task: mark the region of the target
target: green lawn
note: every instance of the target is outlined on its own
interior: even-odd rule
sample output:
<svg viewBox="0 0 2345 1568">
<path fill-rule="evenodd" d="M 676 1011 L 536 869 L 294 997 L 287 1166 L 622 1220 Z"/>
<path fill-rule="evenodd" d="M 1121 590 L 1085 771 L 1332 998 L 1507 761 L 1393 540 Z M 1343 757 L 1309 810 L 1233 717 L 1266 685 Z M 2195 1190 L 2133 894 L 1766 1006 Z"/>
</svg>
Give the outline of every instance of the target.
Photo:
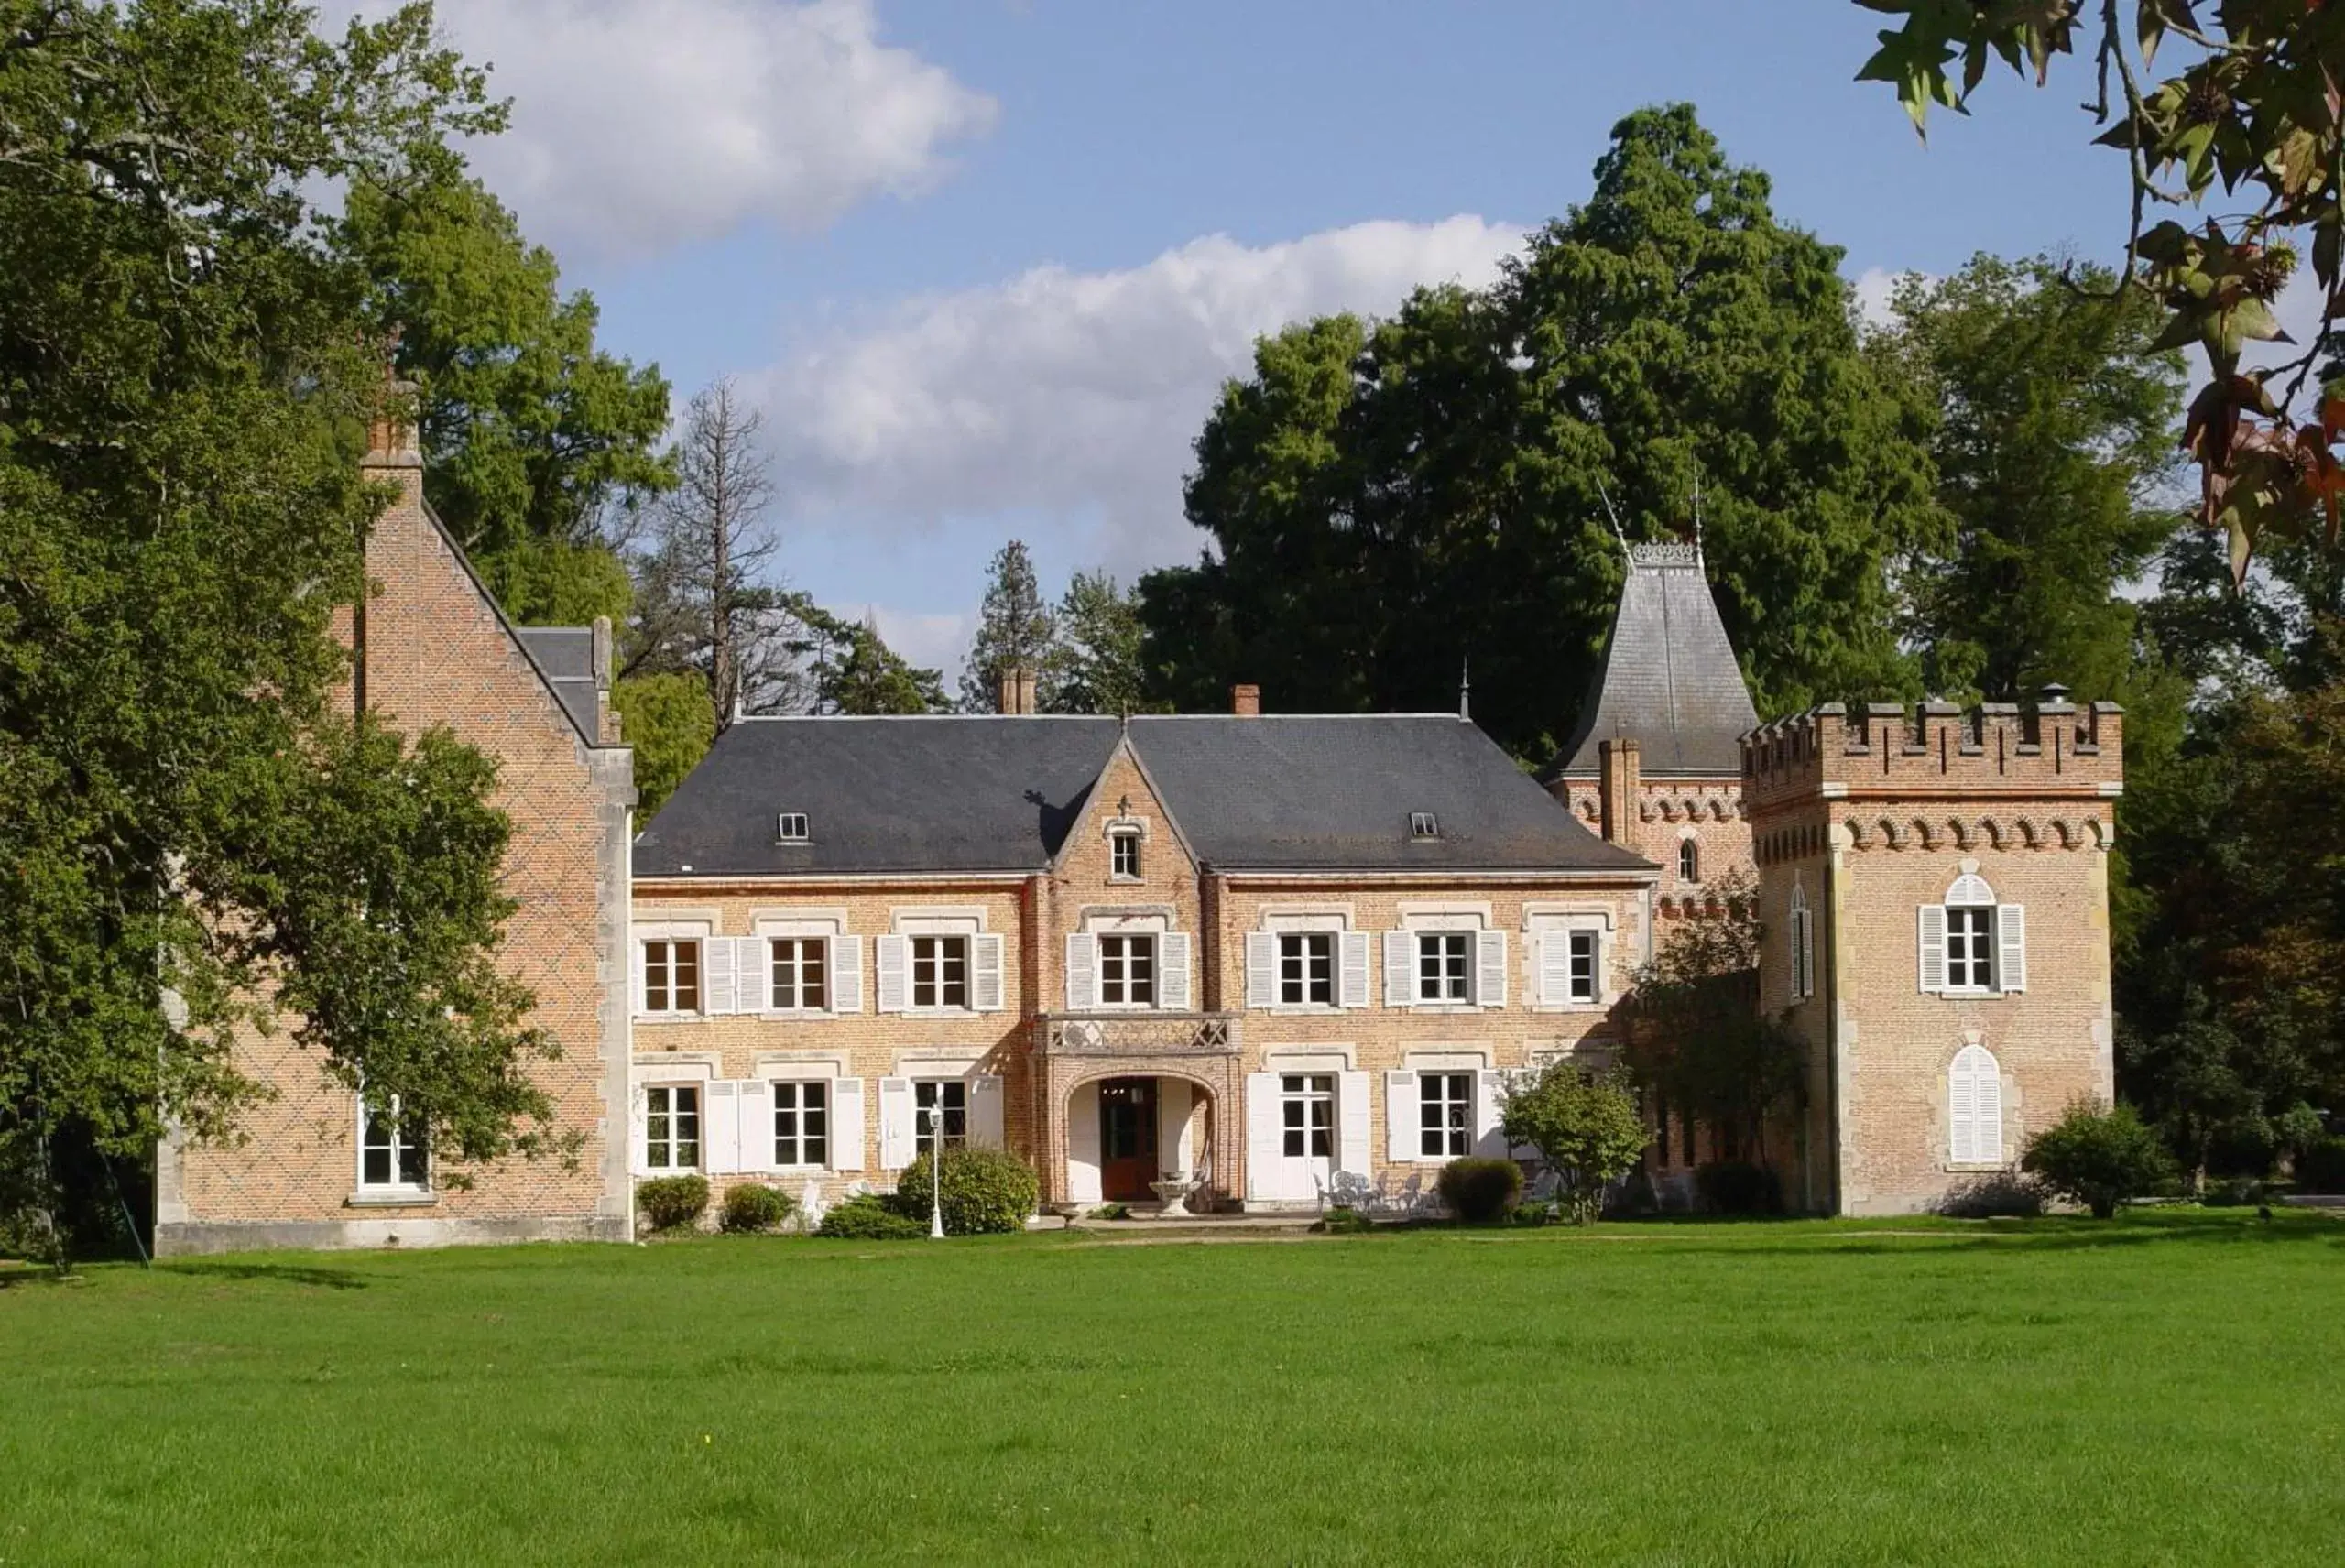
<svg viewBox="0 0 2345 1568">
<path fill-rule="evenodd" d="M 1992 1226 L 1822 1224 L 1604 1227 L 1596 1233 L 1432 1233 L 1288 1242 L 1108 1247 L 1055 1236 L 930 1244 L 714 1239 L 637 1247 L 549 1247 L 408 1254 L 275 1255 L 91 1270 L 76 1283 L 19 1279 L 0 1295 L 0 1563 L 918 1561 L 2338 1563 L 2345 1547 L 2345 1223 L 2220 1212 Z"/>
</svg>

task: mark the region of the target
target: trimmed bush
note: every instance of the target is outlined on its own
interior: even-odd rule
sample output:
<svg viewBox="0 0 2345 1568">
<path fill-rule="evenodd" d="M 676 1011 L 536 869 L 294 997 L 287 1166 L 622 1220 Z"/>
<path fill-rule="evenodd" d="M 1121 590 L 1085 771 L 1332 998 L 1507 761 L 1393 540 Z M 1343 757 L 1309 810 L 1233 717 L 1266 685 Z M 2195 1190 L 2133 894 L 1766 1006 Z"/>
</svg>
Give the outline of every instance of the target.
<svg viewBox="0 0 2345 1568">
<path fill-rule="evenodd" d="M 664 1231 L 693 1225 L 706 1209 L 711 1192 L 705 1177 L 692 1175 L 653 1179 L 638 1183 L 635 1201 L 654 1231 Z"/>
<path fill-rule="evenodd" d="M 823 1237 L 865 1240 L 916 1239 L 926 1236 L 926 1225 L 895 1210 L 877 1195 L 865 1194 L 848 1198 L 826 1212 L 814 1235 Z"/>
<path fill-rule="evenodd" d="M 2082 1101 L 2072 1105 L 2059 1120 L 2030 1140 L 2022 1165 L 2053 1192 L 2085 1205 L 2096 1218 L 2109 1219 L 2122 1202 L 2154 1192 L 2173 1176 L 2173 1163 L 2158 1134 L 2126 1104 L 2108 1109 Z"/>
<path fill-rule="evenodd" d="M 1977 1177 L 1951 1190 L 1936 1206 L 1936 1212 L 1950 1217 L 1971 1219 L 2039 1216 L 2045 1203 L 2041 1188 L 2029 1178 L 2010 1172 L 1996 1172 Z"/>
<path fill-rule="evenodd" d="M 1696 1173 L 1696 1186 L 1706 1209 L 1722 1214 L 1751 1215 L 1779 1213 L 1783 1207 L 1779 1179 L 1772 1170 L 1748 1161 L 1718 1161 L 1698 1167 Z"/>
<path fill-rule="evenodd" d="M 1514 1225 L 1532 1227 L 1547 1225 L 1555 1222 L 1556 1211 L 1554 1204 L 1543 1202 L 1531 1202 L 1519 1204 L 1511 1211 L 1511 1221 Z"/>
<path fill-rule="evenodd" d="M 797 1207 L 794 1199 L 772 1187 L 755 1183 L 734 1186 L 725 1194 L 720 1215 L 720 1227 L 728 1234 L 753 1234 L 771 1231 L 785 1222 Z"/>
<path fill-rule="evenodd" d="M 1523 1179 L 1520 1166 L 1511 1160 L 1467 1157 L 1454 1160 L 1444 1166 L 1437 1179 L 1437 1190 L 1444 1203 L 1461 1223 L 1478 1225 L 1494 1224 L 1509 1216 L 1521 1192 Z"/>
<path fill-rule="evenodd" d="M 1037 1205 L 1040 1186 L 1033 1170 L 1018 1157 L 1001 1149 L 965 1148 L 946 1149 L 940 1172 L 944 1226 L 948 1235 L 1003 1234 L 1020 1231 Z M 930 1219 L 932 1191 L 930 1156 L 923 1154 L 900 1174 L 892 1206 L 924 1227 Z"/>
</svg>

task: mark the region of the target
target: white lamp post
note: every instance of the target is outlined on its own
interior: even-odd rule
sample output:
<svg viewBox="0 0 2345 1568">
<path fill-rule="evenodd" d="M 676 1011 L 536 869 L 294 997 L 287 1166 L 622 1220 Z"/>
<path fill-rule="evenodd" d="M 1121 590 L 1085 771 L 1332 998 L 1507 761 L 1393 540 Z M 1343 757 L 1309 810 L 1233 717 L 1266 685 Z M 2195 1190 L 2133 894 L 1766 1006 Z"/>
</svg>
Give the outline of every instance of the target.
<svg viewBox="0 0 2345 1568">
<path fill-rule="evenodd" d="M 930 1155 L 932 1170 L 932 1214 L 930 1234 L 931 1239 L 943 1239 L 945 1234 L 942 1216 L 941 1195 L 941 1170 L 944 1117 L 943 1107 L 940 1105 L 927 1107 L 923 1112 L 931 1137 Z"/>
</svg>

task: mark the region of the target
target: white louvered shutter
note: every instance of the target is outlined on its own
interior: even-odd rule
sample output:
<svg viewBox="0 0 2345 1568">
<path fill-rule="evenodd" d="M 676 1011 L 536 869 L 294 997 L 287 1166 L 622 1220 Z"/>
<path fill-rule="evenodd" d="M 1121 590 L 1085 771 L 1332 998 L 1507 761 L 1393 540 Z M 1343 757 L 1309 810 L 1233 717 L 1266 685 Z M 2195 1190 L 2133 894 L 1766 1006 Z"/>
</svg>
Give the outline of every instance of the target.
<svg viewBox="0 0 2345 1568">
<path fill-rule="evenodd" d="M 1336 1138 L 1338 1157 L 1337 1169 L 1367 1178 L 1373 1173 L 1370 1099 L 1370 1074 L 1365 1072 L 1345 1072 L 1337 1073 Z"/>
<path fill-rule="evenodd" d="M 831 1010 L 836 1014 L 857 1015 L 863 1011 L 863 972 L 861 938 L 841 933 L 828 942 L 831 972 Z"/>
<path fill-rule="evenodd" d="M 1412 1162 L 1420 1158 L 1421 1105 L 1418 1074 L 1412 1071 L 1388 1071 L 1383 1074 L 1386 1104 L 1387 1160 L 1393 1163 Z"/>
<path fill-rule="evenodd" d="M 1097 1083 L 1080 1084 L 1070 1095 L 1067 1129 L 1069 1200 L 1077 1203 L 1100 1203 L 1102 1196 L 1100 1161 L 1100 1116 Z"/>
<path fill-rule="evenodd" d="M 883 1170 L 899 1171 L 911 1163 L 915 1151 L 913 1088 L 910 1078 L 884 1077 L 879 1080 L 879 1161 Z"/>
<path fill-rule="evenodd" d="M 1958 1053 L 1948 1073 L 1947 1087 L 1948 1103 L 1949 1161 L 1958 1164 L 1973 1162 L 1976 1159 L 1976 1133 L 1975 1097 L 1969 1050 Z"/>
<path fill-rule="evenodd" d="M 829 1135 L 830 1151 L 829 1166 L 834 1171 L 859 1171 L 864 1169 L 867 1128 L 863 1079 L 849 1077 L 831 1080 Z"/>
<path fill-rule="evenodd" d="M 1475 1127 L 1474 1150 L 1477 1155 L 1485 1158 L 1506 1158 L 1509 1151 L 1500 1126 L 1506 1078 L 1502 1072 L 1485 1069 L 1476 1073 Z"/>
<path fill-rule="evenodd" d="M 2001 1090 L 2000 1072 L 1992 1057 L 1982 1051 L 1981 1070 L 1975 1074 L 1973 1098 L 1975 1160 L 1984 1163 L 2000 1163 L 2002 1160 Z"/>
<path fill-rule="evenodd" d="M 651 1173 L 648 1162 L 648 1098 L 646 1086 L 638 1083 L 630 1086 L 629 1102 L 631 1167 L 636 1175 L 644 1176 Z"/>
<path fill-rule="evenodd" d="M 1183 931 L 1167 931 L 1159 938 L 1160 967 L 1158 988 L 1159 1006 L 1166 1010 L 1187 1011 L 1191 1006 L 1191 960 L 1192 942 L 1190 933 Z"/>
<path fill-rule="evenodd" d="M 646 1012 L 646 983 L 648 962 L 645 942 L 639 939 L 633 942 L 631 947 L 632 963 L 631 1009 L 635 1015 L 641 1016 Z"/>
<path fill-rule="evenodd" d="M 1570 937 L 1567 929 L 1550 927 L 1538 932 L 1534 940 L 1536 943 L 1538 984 L 1537 999 L 1542 1005 L 1559 1006 L 1570 1003 Z"/>
<path fill-rule="evenodd" d="M 1477 933 L 1478 969 L 1475 996 L 1477 1005 L 1485 1007 L 1502 1007 L 1506 1005 L 1508 987 L 1508 933 L 1503 931 L 1484 931 Z"/>
<path fill-rule="evenodd" d="M 761 936 L 736 938 L 736 1011 L 744 1013 L 758 1013 L 769 1009 L 772 998 L 772 962 L 770 939 Z"/>
<path fill-rule="evenodd" d="M 1339 953 L 1339 1005 L 1346 1009 L 1359 1009 L 1369 1007 L 1370 996 L 1370 940 L 1368 932 L 1342 931 L 1336 937 Z"/>
<path fill-rule="evenodd" d="M 1282 1133 L 1280 1075 L 1264 1073 L 1246 1075 L 1246 1191 L 1249 1200 L 1271 1200 L 1282 1196 Z"/>
<path fill-rule="evenodd" d="M 1278 1000 L 1278 938 L 1276 933 L 1257 931 L 1245 934 L 1245 948 L 1247 980 L 1247 1004 L 1249 1008 L 1263 1008 L 1274 1006 Z"/>
<path fill-rule="evenodd" d="M 974 939 L 974 1008 L 979 1012 L 1003 1010 L 1004 1006 L 1004 938 L 998 934 L 980 934 Z"/>
<path fill-rule="evenodd" d="M 703 1124 L 704 1168 L 711 1174 L 735 1173 L 739 1168 L 738 1083 L 731 1080 L 715 1080 L 706 1083 Z"/>
<path fill-rule="evenodd" d="M 1416 992 L 1415 936 L 1413 932 L 1405 930 L 1385 932 L 1384 937 L 1384 982 L 1385 1004 L 1388 1007 L 1403 1008 L 1413 1005 Z"/>
<path fill-rule="evenodd" d="M 968 1127 L 969 1141 L 975 1146 L 990 1149 L 1002 1149 L 1004 1142 L 1004 1097 L 1002 1077 L 992 1074 L 975 1074 L 968 1082 L 969 1103 Z"/>
<path fill-rule="evenodd" d="M 738 1102 L 737 1170 L 752 1174 L 774 1171 L 774 1131 L 772 1083 L 763 1079 L 740 1080 Z"/>
<path fill-rule="evenodd" d="M 1919 989 L 1925 993 L 1942 993 L 1947 987 L 1947 930 L 1945 907 L 1935 904 L 1924 904 L 1918 911 Z"/>
<path fill-rule="evenodd" d="M 2001 904 L 1996 909 L 1998 944 L 1997 981 L 1999 989 L 2007 993 L 2023 992 L 2026 988 L 2026 952 L 2024 907 L 2017 904 Z"/>
<path fill-rule="evenodd" d="M 1098 1005 L 1096 938 L 1089 932 L 1069 933 L 1065 940 L 1066 1009 L 1072 1012 L 1096 1011 Z"/>
<path fill-rule="evenodd" d="M 880 935 L 875 939 L 875 964 L 877 972 L 877 1007 L 879 1013 L 901 1013 L 908 1007 L 908 940 L 901 935 Z"/>
<path fill-rule="evenodd" d="M 713 1016 L 735 1013 L 737 1009 L 736 946 L 731 939 L 712 937 L 701 942 L 703 960 L 703 1013 Z"/>
</svg>

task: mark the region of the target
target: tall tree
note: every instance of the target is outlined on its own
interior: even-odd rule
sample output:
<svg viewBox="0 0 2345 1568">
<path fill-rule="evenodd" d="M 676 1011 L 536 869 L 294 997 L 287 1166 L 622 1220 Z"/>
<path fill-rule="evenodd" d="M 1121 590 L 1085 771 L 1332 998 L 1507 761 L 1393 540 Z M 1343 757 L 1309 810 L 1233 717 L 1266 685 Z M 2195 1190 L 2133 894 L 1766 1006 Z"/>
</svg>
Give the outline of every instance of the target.
<svg viewBox="0 0 2345 1568">
<path fill-rule="evenodd" d="M 812 619 L 821 633 L 820 651 L 814 664 L 816 711 L 838 715 L 889 715 L 950 712 L 939 670 L 911 666 L 886 645 L 872 616 L 853 624 L 817 612 Z"/>
<path fill-rule="evenodd" d="M 1518 754 L 1543 761 L 1569 728 L 1625 571 L 1609 512 L 1633 539 L 1691 538 L 1698 517 L 1711 578 L 1762 708 L 1914 689 L 1916 675 L 1892 635 L 1891 563 L 1942 537 L 1944 522 L 1930 492 L 1926 409 L 1881 378 L 1860 350 L 1837 250 L 1773 218 L 1762 173 L 1731 166 L 1686 105 L 1639 111 L 1616 125 L 1589 202 L 1543 228 L 1492 289 L 1425 289 L 1373 329 L 1341 316 L 1291 329 L 1258 345 L 1255 376 L 1227 386 L 1199 439 L 1187 512 L 1217 545 L 1217 559 L 1141 581 L 1147 661 L 1160 694 L 1194 706 L 1234 680 L 1256 681 L 1285 706 L 1447 707 L 1462 658 L 1472 660 L 1477 718 Z"/>
<path fill-rule="evenodd" d="M 364 309 L 365 273 L 327 244 L 311 193 L 332 188 L 402 190 L 453 175 L 452 140 L 498 127 L 481 75 L 433 43 L 430 7 L 412 5 L 329 44 L 285 0 L 7 0 L 0 5 L 0 1164 L 38 1189 L 45 1149 L 70 1125 L 109 1153 L 136 1155 L 172 1120 L 197 1136 L 226 1132 L 256 1091 L 231 1058 L 232 1029 L 278 998 L 305 1011 L 298 1037 L 333 1072 L 410 1100 L 451 1155 L 491 1156 L 527 1138 L 532 1033 L 482 962 L 502 916 L 495 880 L 504 842 L 483 758 L 442 736 L 403 742 L 335 717 L 328 702 L 347 663 L 329 634 L 334 611 L 362 591 L 362 539 L 383 498 L 359 481 L 352 448 L 384 385 Z M 404 997 L 386 1010 L 362 1000 L 388 973 L 401 976 Z"/>
<path fill-rule="evenodd" d="M 1941 503 L 1955 523 L 1951 539 L 1908 562 L 1906 635 L 1922 648 L 1925 681 L 1936 691 L 2015 702 L 2053 679 L 2096 698 L 2128 699 L 2136 681 L 2135 604 L 2120 591 L 2139 577 L 2180 520 L 2167 493 L 2177 463 L 2172 440 L 2184 374 L 2179 354 L 2151 351 L 2161 312 L 2144 297 L 2110 294 L 2111 275 L 2095 267 L 2066 267 L 2045 257 L 2014 263 L 1982 255 L 1943 281 L 1908 276 L 1892 296 L 1896 326 L 1875 340 L 1878 351 L 1901 362 L 1941 413 L 1932 445 Z"/>
<path fill-rule="evenodd" d="M 996 711 L 999 701 L 998 684 L 1004 673 L 1018 667 L 1031 670 L 1039 677 L 1053 644 L 1055 626 L 1049 607 L 1042 598 L 1029 550 L 1022 542 L 1012 539 L 997 552 L 990 564 L 979 626 L 962 675 L 962 701 L 965 711 L 978 713 Z"/>
<path fill-rule="evenodd" d="M 1044 712 L 1113 714 L 1146 711 L 1150 706 L 1141 659 L 1142 631 L 1136 597 L 1123 592 L 1111 573 L 1076 571 L 1055 615 L 1056 639 L 1044 663 L 1041 698 Z"/>
</svg>

